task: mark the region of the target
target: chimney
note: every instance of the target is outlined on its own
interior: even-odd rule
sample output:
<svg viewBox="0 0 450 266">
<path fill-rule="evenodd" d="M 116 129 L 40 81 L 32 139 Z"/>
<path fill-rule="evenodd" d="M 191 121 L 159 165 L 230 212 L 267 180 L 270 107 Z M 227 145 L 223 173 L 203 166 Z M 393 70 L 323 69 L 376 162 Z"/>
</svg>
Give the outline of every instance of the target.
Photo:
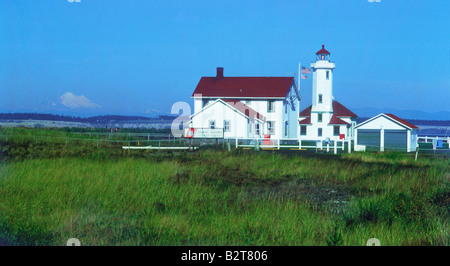
<svg viewBox="0 0 450 266">
<path fill-rule="evenodd" d="M 223 70 L 224 68 L 222 67 L 217 67 L 217 72 L 216 79 L 221 79 L 225 76 L 223 74 Z"/>
</svg>

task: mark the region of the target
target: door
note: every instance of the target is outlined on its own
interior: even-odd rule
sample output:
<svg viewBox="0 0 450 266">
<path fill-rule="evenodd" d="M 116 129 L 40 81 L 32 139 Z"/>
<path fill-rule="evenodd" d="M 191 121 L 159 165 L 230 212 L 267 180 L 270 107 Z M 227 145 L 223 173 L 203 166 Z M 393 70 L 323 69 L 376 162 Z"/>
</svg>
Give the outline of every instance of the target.
<svg viewBox="0 0 450 266">
<path fill-rule="evenodd" d="M 384 142 L 385 150 L 389 150 L 404 151 L 407 149 L 407 131 L 405 130 L 385 130 Z"/>
<path fill-rule="evenodd" d="M 362 145 L 366 146 L 366 150 L 380 150 L 380 130 L 364 129 L 359 129 L 357 133 L 357 145 Z"/>
</svg>

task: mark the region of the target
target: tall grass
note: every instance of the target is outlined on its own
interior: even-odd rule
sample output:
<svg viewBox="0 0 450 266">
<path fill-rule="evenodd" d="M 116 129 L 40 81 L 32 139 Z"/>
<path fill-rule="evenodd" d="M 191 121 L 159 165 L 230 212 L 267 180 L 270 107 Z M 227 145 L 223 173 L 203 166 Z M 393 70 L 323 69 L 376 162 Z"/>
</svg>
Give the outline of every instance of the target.
<svg viewBox="0 0 450 266">
<path fill-rule="evenodd" d="M 114 157 L 100 156 L 94 151 L 83 156 L 36 158 L 9 161 L 3 164 L 0 175 L 0 236 L 17 245 L 64 245 L 68 238 L 78 238 L 83 245 L 364 245 L 369 238 L 377 237 L 383 245 L 449 245 L 449 161 L 422 158 L 416 163 L 403 154 L 347 154 L 336 157 L 290 156 L 268 152 L 224 152 L 207 150 L 196 153 L 185 153 L 176 156 L 165 153 L 149 153 L 144 156 L 135 156 L 129 153 Z"/>
</svg>

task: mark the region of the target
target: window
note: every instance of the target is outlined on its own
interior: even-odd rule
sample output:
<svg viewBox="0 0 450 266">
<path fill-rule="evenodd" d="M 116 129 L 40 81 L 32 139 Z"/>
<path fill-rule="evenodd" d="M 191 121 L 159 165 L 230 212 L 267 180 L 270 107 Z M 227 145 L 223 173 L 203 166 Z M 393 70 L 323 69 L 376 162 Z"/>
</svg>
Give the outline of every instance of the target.
<svg viewBox="0 0 450 266">
<path fill-rule="evenodd" d="M 288 125 L 288 121 L 285 121 L 285 136 L 288 137 L 289 128 Z"/>
<path fill-rule="evenodd" d="M 333 135 L 335 136 L 339 136 L 340 132 L 340 127 L 338 126 L 334 126 Z"/>
<path fill-rule="evenodd" d="M 267 121 L 267 126 L 268 134 L 274 134 L 274 121 Z"/>
<path fill-rule="evenodd" d="M 210 120 L 209 123 L 209 128 L 211 129 L 215 129 L 215 120 Z"/>
<path fill-rule="evenodd" d="M 307 126 L 305 125 L 301 125 L 300 130 L 300 135 L 305 136 L 303 135 L 307 135 Z"/>
<path fill-rule="evenodd" d="M 230 120 L 224 120 L 224 131 L 226 132 L 230 132 Z"/>
<path fill-rule="evenodd" d="M 318 113 L 318 122 L 322 122 L 322 113 Z"/>
<path fill-rule="evenodd" d="M 255 134 L 259 136 L 260 134 L 260 128 L 259 123 L 256 123 L 255 126 Z"/>
<path fill-rule="evenodd" d="M 322 135 L 322 128 L 318 128 L 318 136 L 321 137 Z"/>
<path fill-rule="evenodd" d="M 273 100 L 269 100 L 268 103 L 267 112 L 274 112 L 275 106 L 275 102 Z"/>
<path fill-rule="evenodd" d="M 206 106 L 208 104 L 209 100 L 210 99 L 202 99 L 202 108 Z"/>
<path fill-rule="evenodd" d="M 288 108 L 288 104 L 286 101 L 285 106 L 285 112 L 287 115 Z"/>
<path fill-rule="evenodd" d="M 329 80 L 329 72 L 331 71 L 327 70 L 326 73 L 326 80 Z"/>
<path fill-rule="evenodd" d="M 322 103 L 323 101 L 323 96 L 324 95 L 320 94 L 318 96 L 318 103 Z"/>
</svg>

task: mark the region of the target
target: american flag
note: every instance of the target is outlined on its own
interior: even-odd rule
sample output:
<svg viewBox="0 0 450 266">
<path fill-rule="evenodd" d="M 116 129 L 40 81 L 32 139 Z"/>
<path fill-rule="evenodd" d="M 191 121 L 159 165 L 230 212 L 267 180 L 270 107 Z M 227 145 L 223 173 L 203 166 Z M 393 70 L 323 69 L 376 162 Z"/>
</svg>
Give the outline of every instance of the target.
<svg viewBox="0 0 450 266">
<path fill-rule="evenodd" d="M 306 79 L 309 78 L 305 75 L 301 75 L 301 79 Z"/>
<path fill-rule="evenodd" d="M 311 70 L 309 68 L 302 66 L 301 69 L 301 73 L 306 74 L 311 74 Z"/>
</svg>

